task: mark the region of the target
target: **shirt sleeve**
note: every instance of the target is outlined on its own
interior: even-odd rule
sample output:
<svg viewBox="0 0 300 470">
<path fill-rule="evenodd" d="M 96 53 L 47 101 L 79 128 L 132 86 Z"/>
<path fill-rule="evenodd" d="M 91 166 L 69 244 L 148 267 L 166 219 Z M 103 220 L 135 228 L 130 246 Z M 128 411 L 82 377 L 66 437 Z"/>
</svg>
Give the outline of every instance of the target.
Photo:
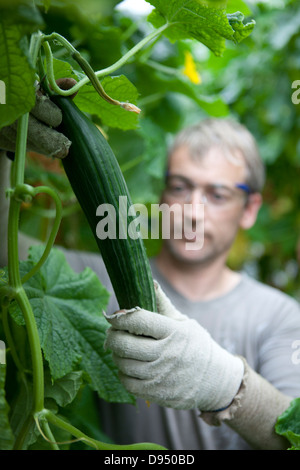
<svg viewBox="0 0 300 470">
<path fill-rule="evenodd" d="M 271 333 L 269 328 L 262 328 L 259 340 L 258 372 L 276 387 L 281 392 L 294 398 L 300 396 L 300 352 L 297 358 L 297 347 L 300 351 L 300 313 L 299 303 L 283 295 L 281 300 L 274 308 L 276 312 L 273 317 L 271 327 Z"/>
</svg>

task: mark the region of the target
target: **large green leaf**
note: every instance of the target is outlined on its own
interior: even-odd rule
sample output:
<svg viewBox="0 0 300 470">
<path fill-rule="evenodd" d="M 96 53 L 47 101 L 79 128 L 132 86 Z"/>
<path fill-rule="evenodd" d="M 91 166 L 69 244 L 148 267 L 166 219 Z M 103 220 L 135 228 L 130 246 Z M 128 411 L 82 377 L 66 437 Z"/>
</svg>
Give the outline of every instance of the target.
<svg viewBox="0 0 300 470">
<path fill-rule="evenodd" d="M 8 125 L 12 123 L 23 114 L 29 111 L 34 106 L 35 100 L 35 92 L 34 87 L 35 75 L 35 71 L 31 64 L 29 56 L 29 47 L 27 35 L 31 33 L 42 26 L 42 20 L 37 10 L 28 2 L 20 2 L 15 8 L 3 7 L 0 10 L 0 54 L 1 60 L 0 75 L 0 79 L 5 85 L 5 104 L 0 104 L 0 128 Z"/>
<path fill-rule="evenodd" d="M 104 125 L 117 128 L 124 130 L 135 129 L 138 125 L 138 115 L 135 113 L 127 111 L 119 106 L 108 103 L 97 93 L 92 85 L 88 84 L 83 87 L 76 96 L 74 101 L 79 108 L 83 111 L 98 117 Z M 106 93 L 112 98 L 122 102 L 129 102 L 133 104 L 137 103 L 138 94 L 137 89 L 124 75 L 111 77 L 107 76 L 101 82 Z"/>
<path fill-rule="evenodd" d="M 203 3 L 196 0 L 174 0 L 167 2 L 163 0 L 146 0 L 155 7 L 154 11 L 148 17 L 149 21 L 157 28 L 165 24 L 170 24 L 164 33 L 171 41 L 175 41 L 179 39 L 195 39 L 204 44 L 218 56 L 222 55 L 225 48 L 225 38 L 235 42 L 247 36 L 253 29 L 255 22 L 253 21 L 244 25 L 242 13 L 238 12 L 230 16 L 230 22 L 227 16 L 225 9 L 208 6 Z"/>
<path fill-rule="evenodd" d="M 37 274 L 29 279 L 24 286 L 34 313 L 40 338 L 41 345 L 45 358 L 49 364 L 51 375 L 54 380 L 60 379 L 73 371 L 83 371 L 90 382 L 91 387 L 104 399 L 108 401 L 133 401 L 118 380 L 117 370 L 108 351 L 104 351 L 103 345 L 108 324 L 102 313 L 108 303 L 109 293 L 102 285 L 94 272 L 89 267 L 76 274 L 67 263 L 64 255 L 59 249 L 53 249 L 46 262 Z M 43 246 L 35 246 L 30 249 L 29 259 L 20 264 L 20 271 L 23 276 L 39 259 L 43 251 Z M 17 305 L 12 304 L 10 312 L 17 323 L 23 324 L 23 318 Z"/>
</svg>

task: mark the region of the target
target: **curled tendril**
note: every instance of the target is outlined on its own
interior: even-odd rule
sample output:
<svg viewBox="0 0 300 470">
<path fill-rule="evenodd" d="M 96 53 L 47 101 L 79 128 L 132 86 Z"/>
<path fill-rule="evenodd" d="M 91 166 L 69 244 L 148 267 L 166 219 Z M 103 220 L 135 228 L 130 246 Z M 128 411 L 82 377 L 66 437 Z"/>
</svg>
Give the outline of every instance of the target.
<svg viewBox="0 0 300 470">
<path fill-rule="evenodd" d="M 109 96 L 105 91 L 95 72 L 89 63 L 71 44 L 59 35 L 53 33 L 54 40 L 58 40 L 71 52 L 71 56 L 80 66 L 101 98 L 108 102 L 110 104 L 119 106 L 128 111 L 139 114 L 142 111 L 137 106 L 131 103 L 121 102 Z M 63 96 L 70 96 L 77 92 L 84 83 L 81 81 L 76 84 L 68 90 L 62 90 L 57 84 L 55 80 L 53 66 L 53 58 L 50 46 L 45 36 L 42 42 L 45 53 L 46 62 L 48 79 L 51 87 L 55 93 L 57 93 Z"/>
</svg>

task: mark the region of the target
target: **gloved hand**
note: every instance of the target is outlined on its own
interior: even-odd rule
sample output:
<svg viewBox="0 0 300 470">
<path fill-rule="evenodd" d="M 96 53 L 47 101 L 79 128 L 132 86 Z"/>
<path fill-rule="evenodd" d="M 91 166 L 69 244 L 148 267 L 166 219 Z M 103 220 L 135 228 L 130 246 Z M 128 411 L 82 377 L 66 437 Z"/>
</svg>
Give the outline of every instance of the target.
<svg viewBox="0 0 300 470">
<path fill-rule="evenodd" d="M 68 138 L 54 129 L 60 125 L 62 119 L 62 115 L 61 111 L 48 97 L 37 90 L 36 93 L 36 102 L 34 107 L 29 114 L 27 146 L 27 150 L 36 152 L 50 157 L 63 158 L 67 155 L 71 143 Z M 0 149 L 15 152 L 17 129 L 17 121 L 12 124 L 1 129 L 0 132 Z"/>
<path fill-rule="evenodd" d="M 120 379 L 127 390 L 136 396 L 164 406 L 179 409 L 188 409 L 197 408 L 202 411 L 215 411 L 229 406 L 238 391 L 243 378 L 244 368 L 242 360 L 228 352 L 217 344 L 206 330 L 196 321 L 188 318 L 177 310 L 163 292 L 159 285 L 155 282 L 158 310 L 158 314 L 138 308 L 122 311 L 110 316 L 105 316 L 111 325 L 107 332 L 105 347 L 112 350 L 113 358 L 120 372 Z"/>
</svg>

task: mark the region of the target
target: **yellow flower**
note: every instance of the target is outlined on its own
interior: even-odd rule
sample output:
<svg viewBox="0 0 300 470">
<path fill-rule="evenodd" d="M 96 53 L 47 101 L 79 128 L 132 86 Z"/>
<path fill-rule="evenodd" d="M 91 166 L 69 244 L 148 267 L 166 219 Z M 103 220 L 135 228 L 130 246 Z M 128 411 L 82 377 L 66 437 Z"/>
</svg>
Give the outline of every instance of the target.
<svg viewBox="0 0 300 470">
<path fill-rule="evenodd" d="M 185 60 L 183 73 L 187 76 L 192 83 L 197 84 L 201 84 L 202 80 L 200 75 L 197 71 L 195 62 L 192 55 L 189 51 L 185 51 Z"/>
</svg>

